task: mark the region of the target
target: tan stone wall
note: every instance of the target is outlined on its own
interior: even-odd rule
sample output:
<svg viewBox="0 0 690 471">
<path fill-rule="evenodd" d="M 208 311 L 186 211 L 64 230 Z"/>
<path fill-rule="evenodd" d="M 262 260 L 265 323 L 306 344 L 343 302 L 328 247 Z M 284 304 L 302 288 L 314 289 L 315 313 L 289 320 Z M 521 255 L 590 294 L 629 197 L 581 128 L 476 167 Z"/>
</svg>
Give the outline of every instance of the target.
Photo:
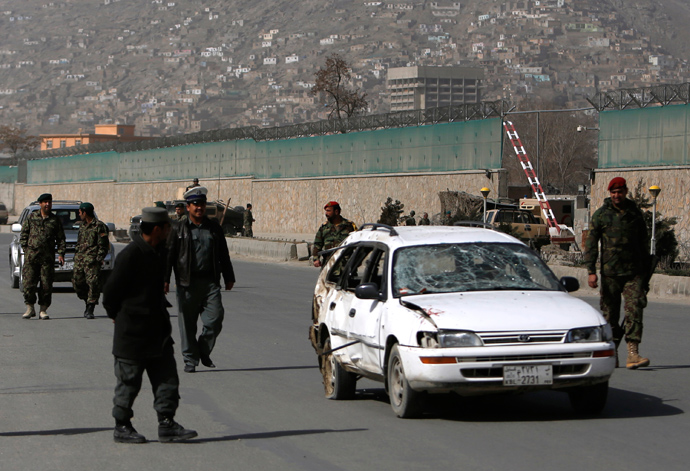
<svg viewBox="0 0 690 471">
<path fill-rule="evenodd" d="M 615 177 L 620 176 L 626 179 L 628 187 L 633 190 L 641 180 L 645 189 L 653 185 L 660 186 L 661 192 L 657 201 L 657 211 L 661 212 L 664 217 L 677 217 L 678 223 L 674 228 L 680 244 L 690 243 L 690 191 L 690 167 L 677 167 L 663 168 L 655 167 L 653 168 L 615 169 L 600 169 L 596 171 L 595 183 L 591 190 L 591 214 L 602 205 L 604 198 L 608 197 L 607 187 L 610 180 Z"/>
<path fill-rule="evenodd" d="M 360 225 L 365 222 L 376 222 L 380 215 L 380 209 L 388 196 L 405 203 L 405 211 L 414 210 L 420 217 L 424 211 L 432 216 L 440 212 L 439 192 L 447 189 L 480 195 L 479 190 L 485 186 L 491 189 L 491 197 L 505 194 L 505 171 L 493 171 L 489 180 L 483 170 L 443 174 L 394 175 L 271 180 L 259 180 L 248 178 L 200 180 L 200 184 L 209 188 L 209 199 L 226 201 L 231 196 L 231 206 L 253 204 L 255 220 L 254 231 L 258 233 L 291 234 L 297 233 L 312 234 L 324 220 L 323 205 L 332 199 L 338 201 L 343 209 L 343 216 Z M 189 181 L 130 183 L 100 182 L 96 183 L 33 185 L 17 184 L 15 190 L 15 207 L 22 208 L 47 191 L 56 199 L 89 201 L 94 205 L 101 220 L 114 223 L 119 228 L 128 228 L 130 216 L 140 214 L 141 207 L 153 205 L 154 201 L 179 199 Z"/>
</svg>

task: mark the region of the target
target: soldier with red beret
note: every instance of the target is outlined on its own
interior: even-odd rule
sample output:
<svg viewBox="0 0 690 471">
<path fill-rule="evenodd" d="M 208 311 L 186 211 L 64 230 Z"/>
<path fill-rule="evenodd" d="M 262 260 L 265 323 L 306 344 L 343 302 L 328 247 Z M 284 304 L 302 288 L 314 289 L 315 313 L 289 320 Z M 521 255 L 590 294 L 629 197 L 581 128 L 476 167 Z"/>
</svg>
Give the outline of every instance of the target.
<svg viewBox="0 0 690 471">
<path fill-rule="evenodd" d="M 628 352 L 626 368 L 633 369 L 649 365 L 649 359 L 639 356 L 639 349 L 643 328 L 643 309 L 647 306 L 646 291 L 646 276 L 650 267 L 650 237 L 641 211 L 633 200 L 627 198 L 628 190 L 625 178 L 617 177 L 611 180 L 608 186 L 610 197 L 606 198 L 602 207 L 597 210 L 592 217 L 585 245 L 585 262 L 589 274 L 588 283 L 591 288 L 599 287 L 596 271 L 597 260 L 601 252 L 601 309 L 604 316 L 612 327 L 614 341 L 617 348 L 624 335 Z M 625 316 L 622 327 L 619 321 L 622 295 L 624 302 Z"/>
<path fill-rule="evenodd" d="M 318 253 L 323 250 L 327 250 L 337 246 L 346 238 L 349 233 L 357 230 L 355 224 L 341 216 L 341 208 L 337 201 L 330 201 L 324 206 L 325 214 L 327 220 L 317 231 L 312 249 L 312 253 L 315 267 L 320 267 L 325 264 L 330 257 L 330 254 L 325 254 L 322 261 L 319 258 Z"/>
</svg>

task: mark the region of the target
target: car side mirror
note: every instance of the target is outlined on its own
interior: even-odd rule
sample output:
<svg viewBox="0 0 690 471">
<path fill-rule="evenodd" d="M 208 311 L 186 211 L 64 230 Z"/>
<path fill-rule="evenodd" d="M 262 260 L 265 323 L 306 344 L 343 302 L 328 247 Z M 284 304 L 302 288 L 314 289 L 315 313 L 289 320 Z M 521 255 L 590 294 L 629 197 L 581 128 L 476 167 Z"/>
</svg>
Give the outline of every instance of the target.
<svg viewBox="0 0 690 471">
<path fill-rule="evenodd" d="M 355 296 L 360 299 L 371 300 L 379 300 L 379 286 L 375 283 L 370 282 L 368 283 L 363 283 L 359 285 L 355 289 Z"/>
<path fill-rule="evenodd" d="M 579 282 L 576 277 L 565 276 L 560 279 L 560 284 L 565 288 L 567 292 L 573 292 L 579 290 L 580 286 Z"/>
<path fill-rule="evenodd" d="M 21 224 L 17 223 L 13 223 L 11 226 L 11 232 L 15 232 L 16 233 L 21 232 Z"/>
</svg>

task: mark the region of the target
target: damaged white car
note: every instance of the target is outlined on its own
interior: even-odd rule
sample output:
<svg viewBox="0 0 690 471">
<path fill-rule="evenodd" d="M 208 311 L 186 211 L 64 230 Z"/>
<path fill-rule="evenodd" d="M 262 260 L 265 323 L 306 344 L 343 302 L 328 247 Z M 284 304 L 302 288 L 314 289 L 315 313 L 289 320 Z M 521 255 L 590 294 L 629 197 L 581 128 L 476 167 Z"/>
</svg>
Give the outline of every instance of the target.
<svg viewBox="0 0 690 471">
<path fill-rule="evenodd" d="M 421 395 L 452 392 L 464 395 L 556 389 L 568 392 L 572 406 L 578 413 L 597 414 L 605 407 L 608 390 L 608 381 L 615 368 L 615 351 L 610 327 L 597 310 L 567 293 L 580 288 L 576 278 L 565 277 L 559 280 L 534 252 L 516 239 L 503 233 L 479 227 L 418 226 L 393 228 L 379 224 L 365 224 L 361 230 L 353 233 L 337 248 L 322 271 L 315 288 L 310 337 L 318 356 L 327 398 L 346 399 L 354 397 L 358 378 L 365 377 L 383 382 L 394 411 L 399 417 L 414 417 L 422 412 Z"/>
</svg>

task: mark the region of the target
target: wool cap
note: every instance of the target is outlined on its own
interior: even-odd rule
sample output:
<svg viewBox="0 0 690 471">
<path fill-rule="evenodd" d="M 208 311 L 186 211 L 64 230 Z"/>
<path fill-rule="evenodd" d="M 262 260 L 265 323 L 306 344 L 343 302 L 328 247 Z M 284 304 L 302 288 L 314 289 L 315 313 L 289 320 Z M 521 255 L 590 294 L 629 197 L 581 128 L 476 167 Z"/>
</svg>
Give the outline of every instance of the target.
<svg viewBox="0 0 690 471">
<path fill-rule="evenodd" d="M 141 223 L 152 223 L 156 224 L 166 222 L 170 222 L 167 210 L 165 208 L 153 207 L 146 207 L 142 209 Z"/>
<path fill-rule="evenodd" d="M 44 193 L 39 196 L 37 200 L 39 203 L 45 201 L 52 201 L 53 197 L 52 198 L 52 194 L 48 193 Z"/>
</svg>

